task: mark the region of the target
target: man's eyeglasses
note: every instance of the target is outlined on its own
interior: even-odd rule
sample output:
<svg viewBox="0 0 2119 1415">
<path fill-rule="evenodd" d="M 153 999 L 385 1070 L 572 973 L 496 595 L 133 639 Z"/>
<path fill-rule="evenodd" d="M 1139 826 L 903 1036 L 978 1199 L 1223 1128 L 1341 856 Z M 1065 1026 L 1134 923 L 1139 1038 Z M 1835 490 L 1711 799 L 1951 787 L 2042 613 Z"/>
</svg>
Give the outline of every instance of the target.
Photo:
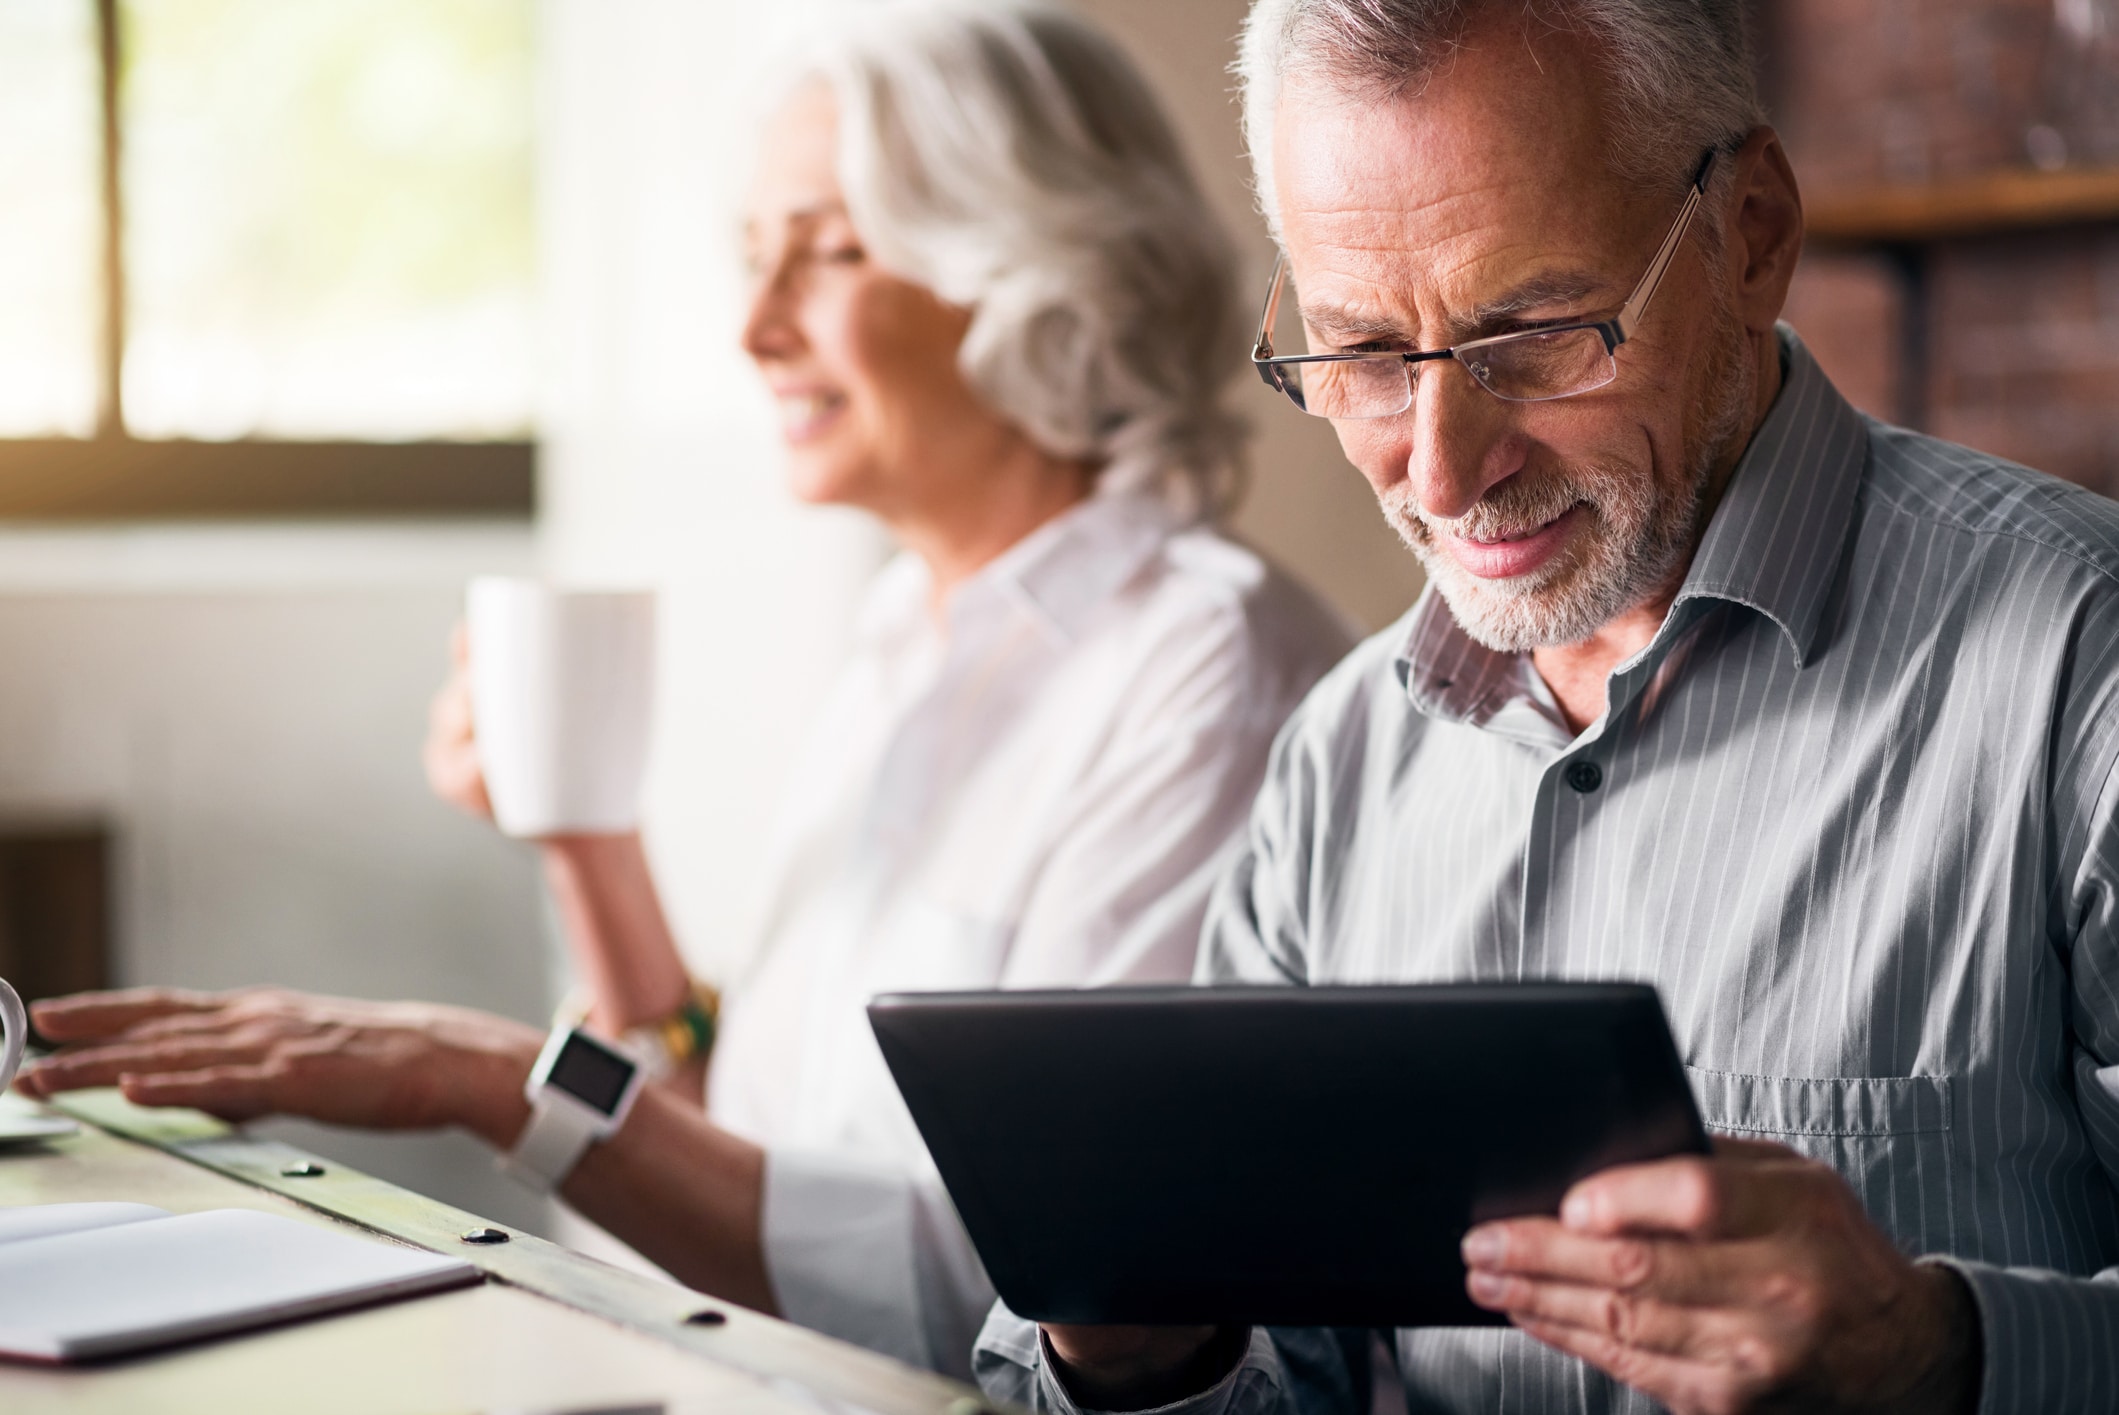
<svg viewBox="0 0 2119 1415">
<path fill-rule="evenodd" d="M 1449 348 L 1412 352 L 1385 351 L 1279 356 L 1270 340 L 1287 277 L 1285 257 L 1276 266 L 1251 358 L 1262 379 L 1307 413 L 1338 420 L 1392 416 L 1412 406 L 1415 364 L 1453 358 L 1489 393 L 1511 402 L 1544 401 L 1578 395 L 1611 383 L 1617 375 L 1615 351 L 1635 330 L 1691 224 L 1717 156 L 1711 148 L 1704 155 L 1672 227 L 1640 281 L 1614 319 L 1529 330 L 1470 341 Z"/>
</svg>

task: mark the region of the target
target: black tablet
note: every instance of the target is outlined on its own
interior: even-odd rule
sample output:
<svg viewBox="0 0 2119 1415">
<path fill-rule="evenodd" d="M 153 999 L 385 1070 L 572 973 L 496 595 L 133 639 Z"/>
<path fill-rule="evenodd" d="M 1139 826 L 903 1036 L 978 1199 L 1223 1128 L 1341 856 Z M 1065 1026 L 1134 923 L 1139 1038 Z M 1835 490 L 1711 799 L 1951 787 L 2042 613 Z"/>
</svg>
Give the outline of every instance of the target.
<svg viewBox="0 0 2119 1415">
<path fill-rule="evenodd" d="M 1018 1315 L 1048 1322 L 1388 1326 L 1493 1324 L 1501 1320 L 1467 1300 L 1458 1242 L 1475 1221 L 1555 1211 L 1572 1182 L 1610 1165 L 1708 1148 L 1655 990 L 1631 984 L 1541 983 L 1372 987 L 1132 989 L 882 995 L 868 1009 L 881 1049 L 999 1294 Z"/>
</svg>

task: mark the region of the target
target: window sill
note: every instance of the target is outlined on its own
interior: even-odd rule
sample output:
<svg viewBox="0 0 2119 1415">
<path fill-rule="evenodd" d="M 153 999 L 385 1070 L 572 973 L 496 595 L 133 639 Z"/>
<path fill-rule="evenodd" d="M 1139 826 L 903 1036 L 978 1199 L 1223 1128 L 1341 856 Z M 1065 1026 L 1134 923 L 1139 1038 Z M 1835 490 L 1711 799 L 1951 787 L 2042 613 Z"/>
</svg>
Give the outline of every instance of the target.
<svg viewBox="0 0 2119 1415">
<path fill-rule="evenodd" d="M 250 441 L 216 442 L 95 439 L 0 440 L 0 520 L 45 523 L 348 518 L 524 518 L 534 513 L 534 444 L 527 442 L 393 443 Z"/>
</svg>

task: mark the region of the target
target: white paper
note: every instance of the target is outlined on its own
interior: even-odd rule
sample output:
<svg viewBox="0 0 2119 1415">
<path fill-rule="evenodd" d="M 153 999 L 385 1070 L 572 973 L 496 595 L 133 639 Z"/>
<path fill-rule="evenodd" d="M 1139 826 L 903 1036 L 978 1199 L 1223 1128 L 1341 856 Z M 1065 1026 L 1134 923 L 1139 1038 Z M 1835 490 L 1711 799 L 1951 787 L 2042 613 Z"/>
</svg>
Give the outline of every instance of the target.
<svg viewBox="0 0 2119 1415">
<path fill-rule="evenodd" d="M 169 1217 L 169 1211 L 150 1205 L 121 1202 L 84 1202 L 24 1206 L 0 1209 L 0 1244 Z"/>
<path fill-rule="evenodd" d="M 468 1262 L 251 1210 L 215 1210 L 133 1222 L 0 1244 L 0 1356 L 60 1363 L 109 1356 L 476 1281 L 478 1271 Z"/>
</svg>

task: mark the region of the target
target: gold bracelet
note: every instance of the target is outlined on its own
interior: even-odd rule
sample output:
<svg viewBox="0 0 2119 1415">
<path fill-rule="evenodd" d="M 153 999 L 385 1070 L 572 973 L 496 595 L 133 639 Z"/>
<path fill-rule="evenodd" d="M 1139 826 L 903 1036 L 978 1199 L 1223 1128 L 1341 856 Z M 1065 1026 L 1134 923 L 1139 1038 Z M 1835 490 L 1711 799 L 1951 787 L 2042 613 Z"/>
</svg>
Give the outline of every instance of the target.
<svg viewBox="0 0 2119 1415">
<path fill-rule="evenodd" d="M 717 1035 L 720 994 L 712 985 L 693 979 L 687 996 L 676 1011 L 656 1025 L 663 1045 L 674 1065 L 681 1066 L 710 1053 Z"/>
<path fill-rule="evenodd" d="M 615 1041 L 649 1067 L 652 1074 L 662 1076 L 710 1053 L 718 1032 L 720 994 L 713 985 L 692 978 L 686 996 L 675 1011 L 662 1019 L 632 1025 Z M 554 1026 L 584 1026 L 592 1009 L 591 995 L 583 988 L 570 989 L 555 1013 Z"/>
</svg>

